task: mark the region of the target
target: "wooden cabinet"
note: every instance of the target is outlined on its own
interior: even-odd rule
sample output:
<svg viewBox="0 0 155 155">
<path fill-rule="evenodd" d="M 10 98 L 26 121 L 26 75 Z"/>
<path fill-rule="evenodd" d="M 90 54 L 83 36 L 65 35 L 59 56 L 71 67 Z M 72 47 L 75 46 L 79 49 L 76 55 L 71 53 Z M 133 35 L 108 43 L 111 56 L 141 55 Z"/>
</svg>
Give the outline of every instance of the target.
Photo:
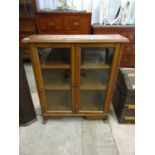
<svg viewBox="0 0 155 155">
<path fill-rule="evenodd" d="M 96 24 L 95 26 L 94 24 L 92 28 L 93 34 L 120 34 L 128 38 L 130 42 L 128 44 L 124 44 L 122 49 L 122 53 L 120 66 L 123 67 L 135 67 L 135 27 L 133 26 L 127 26 L 129 25 L 125 26 L 120 25 L 118 26 L 101 26 Z"/>
<path fill-rule="evenodd" d="M 37 13 L 36 17 L 38 33 L 41 34 L 89 34 L 91 29 L 91 13 L 85 12 L 58 12 L 54 11 L 56 12 L 44 13 Z"/>
<path fill-rule="evenodd" d="M 30 57 L 29 50 L 27 45 L 22 43 L 21 41 L 22 39 L 31 35 L 36 34 L 36 28 L 35 19 L 33 18 L 20 18 L 19 21 L 19 50 L 20 54 L 23 59 L 27 59 L 27 58 L 29 59 Z"/>
<path fill-rule="evenodd" d="M 19 21 L 19 51 L 22 58 L 25 59 L 30 58 L 29 53 L 28 47 L 25 45 L 21 43 L 21 40 L 26 37 L 33 34 L 36 34 L 36 30 L 35 15 L 35 11 L 36 7 L 35 4 L 35 0 L 20 0 L 19 3 L 19 18 L 20 16 Z"/>
<path fill-rule="evenodd" d="M 51 35 L 35 35 L 24 39 L 23 42 L 29 44 L 31 49 L 31 55 L 34 72 L 35 77 L 39 95 L 41 105 L 43 117 L 45 119 L 58 117 L 71 116 L 85 116 L 89 118 L 101 118 L 105 119 L 107 116 L 110 104 L 118 69 L 121 53 L 120 49 L 123 42 L 128 42 L 128 39 L 119 35 Z"/>
</svg>

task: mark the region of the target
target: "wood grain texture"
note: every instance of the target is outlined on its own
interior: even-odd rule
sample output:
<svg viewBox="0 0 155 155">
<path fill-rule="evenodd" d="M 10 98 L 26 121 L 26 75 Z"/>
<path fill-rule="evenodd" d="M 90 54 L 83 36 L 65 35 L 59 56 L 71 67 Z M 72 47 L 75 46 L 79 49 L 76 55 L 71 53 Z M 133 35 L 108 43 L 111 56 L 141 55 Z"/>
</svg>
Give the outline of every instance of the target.
<svg viewBox="0 0 155 155">
<path fill-rule="evenodd" d="M 105 102 L 104 106 L 103 110 L 104 108 L 105 113 L 108 113 L 110 106 L 111 102 L 114 89 L 114 88 L 116 81 L 118 70 L 119 65 L 121 56 L 121 52 L 120 48 L 121 50 L 121 46 L 122 45 L 118 44 L 115 49 L 114 56 L 113 55 L 113 60 L 112 64 L 111 71 L 110 75 L 109 80 L 107 91 L 106 98 L 105 96 L 105 101 L 103 102 Z"/>
<path fill-rule="evenodd" d="M 55 12 L 42 13 L 38 13 L 36 14 L 36 18 L 38 33 L 41 34 L 90 34 L 91 30 L 91 13 L 85 12 L 62 12 L 53 11 Z"/>
<path fill-rule="evenodd" d="M 127 43 L 123 45 L 121 58 L 120 67 L 135 67 L 135 26 L 133 25 L 104 25 L 94 24 L 92 27 L 92 33 L 96 35 L 96 34 L 100 35 L 107 34 L 119 34 L 129 39 L 129 43 Z"/>
<path fill-rule="evenodd" d="M 124 43 L 122 42 L 126 43 L 130 41 L 126 38 L 120 35 L 114 34 L 112 35 L 33 35 L 23 39 L 22 42 L 29 43 Z"/>
<path fill-rule="evenodd" d="M 21 56 L 23 59 L 26 58 L 30 59 L 30 53 L 27 45 L 22 43 L 21 41 L 22 39 L 31 35 L 36 34 L 36 30 L 35 19 L 33 18 L 20 18 L 19 21 L 19 49 Z"/>
<path fill-rule="evenodd" d="M 37 86 L 42 109 L 43 116 L 45 119 L 54 117 L 59 116 L 86 116 L 92 118 L 107 118 L 112 96 L 115 83 L 121 55 L 121 43 L 128 42 L 128 39 L 119 35 L 77 35 L 73 36 L 69 35 L 38 35 L 36 36 L 31 36 L 28 40 L 26 39 L 22 42 L 30 44 L 31 51 L 31 55 Z M 71 49 L 71 65 L 70 63 L 71 68 L 65 68 L 66 70 L 71 69 L 71 79 L 70 84 L 62 83 L 64 82 L 59 83 L 52 81 L 55 84 L 51 84 L 51 81 L 47 81 L 45 85 L 44 83 L 42 73 L 42 69 L 46 69 L 49 72 L 54 73 L 53 69 L 57 69 L 57 73 L 61 69 L 57 66 L 59 68 L 42 68 L 39 60 L 37 48 L 42 46 L 45 48 L 50 46 L 56 48 L 58 47 L 63 48 L 67 47 Z M 106 48 L 110 47 L 115 49 L 112 64 L 104 65 L 100 68 L 102 66 L 92 65 L 91 64 L 92 68 L 88 67 L 88 71 L 93 74 L 95 73 L 89 70 L 91 69 L 93 70 L 98 68 L 101 69 L 105 69 L 110 71 L 110 76 L 106 87 L 103 82 L 102 85 L 99 80 L 98 83 L 93 83 L 94 81 L 91 82 L 91 77 L 86 81 L 89 83 L 82 83 L 81 74 L 81 69 L 83 70 L 87 69 L 86 66 L 81 65 L 81 60 L 82 56 L 81 53 L 83 48 Z M 100 107 L 97 107 L 95 100 L 96 98 L 92 100 L 93 96 L 90 98 L 88 98 L 91 93 L 84 92 L 89 96 L 84 96 L 83 100 L 80 99 L 81 95 L 83 95 L 83 91 L 101 91 L 100 93 L 101 97 L 105 95 L 105 101 L 104 98 L 99 100 Z M 71 103 L 69 108 L 65 107 L 63 103 L 67 96 L 63 95 L 61 91 L 69 93 Z M 46 91 L 52 91 L 53 94 L 57 92 L 61 94 L 60 98 L 56 95 L 50 96 L 52 95 L 48 94 L 48 102 L 46 98 L 47 96 Z M 83 103 L 84 110 L 80 109 L 82 101 Z M 50 102 L 51 106 L 48 110 L 48 103 Z M 89 108 L 89 103 L 91 104 L 92 108 Z M 50 101 L 53 103 L 51 105 Z M 88 101 L 91 100 L 91 102 Z"/>
</svg>

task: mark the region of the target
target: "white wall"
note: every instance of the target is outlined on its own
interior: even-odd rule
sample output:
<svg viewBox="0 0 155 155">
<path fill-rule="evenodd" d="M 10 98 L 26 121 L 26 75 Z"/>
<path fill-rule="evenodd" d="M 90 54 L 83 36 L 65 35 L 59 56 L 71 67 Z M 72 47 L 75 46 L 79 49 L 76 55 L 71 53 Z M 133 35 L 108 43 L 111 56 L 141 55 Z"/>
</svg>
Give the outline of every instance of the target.
<svg viewBox="0 0 155 155">
<path fill-rule="evenodd" d="M 66 0 L 72 2 L 73 2 L 73 3 L 79 11 L 83 10 L 87 10 L 88 12 L 92 12 L 92 24 L 95 23 L 99 23 L 99 6 L 100 0 Z M 109 2 L 109 6 L 110 6 L 108 10 L 108 16 L 112 19 L 114 18 L 116 14 L 118 9 L 121 2 L 121 0 L 108 0 Z M 40 8 L 41 9 L 48 8 L 53 10 L 56 9 L 57 5 L 59 0 L 37 0 L 39 4 Z M 128 22 L 130 24 L 134 23 L 134 0 L 131 1 L 133 1 L 132 3 L 133 7 L 132 8 L 131 15 Z"/>
</svg>

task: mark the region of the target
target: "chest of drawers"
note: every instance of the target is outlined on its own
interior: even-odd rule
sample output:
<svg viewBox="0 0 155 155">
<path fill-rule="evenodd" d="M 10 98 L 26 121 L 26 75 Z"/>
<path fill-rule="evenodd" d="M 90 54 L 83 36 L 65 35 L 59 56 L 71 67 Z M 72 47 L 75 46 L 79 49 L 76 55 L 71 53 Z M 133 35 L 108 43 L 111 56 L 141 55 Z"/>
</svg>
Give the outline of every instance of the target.
<svg viewBox="0 0 155 155">
<path fill-rule="evenodd" d="M 36 17 L 38 33 L 41 34 L 89 34 L 91 30 L 91 13 L 85 12 L 51 12 L 49 13 L 37 13 Z"/>
<path fill-rule="evenodd" d="M 126 26 L 118 25 L 120 26 L 106 26 L 108 25 L 104 26 L 105 25 L 101 26 L 96 24 L 92 26 L 92 33 L 95 34 L 120 34 L 128 38 L 130 42 L 126 44 L 125 43 L 122 47 L 122 53 L 120 66 L 123 67 L 135 67 L 135 27 L 131 25 L 129 27 L 128 25 Z"/>
<path fill-rule="evenodd" d="M 20 54 L 23 59 L 30 59 L 29 50 L 27 45 L 22 43 L 21 41 L 22 39 L 31 35 L 36 34 L 36 27 L 35 18 L 30 18 L 26 17 L 24 18 L 20 18 L 19 21 L 19 50 Z"/>
</svg>

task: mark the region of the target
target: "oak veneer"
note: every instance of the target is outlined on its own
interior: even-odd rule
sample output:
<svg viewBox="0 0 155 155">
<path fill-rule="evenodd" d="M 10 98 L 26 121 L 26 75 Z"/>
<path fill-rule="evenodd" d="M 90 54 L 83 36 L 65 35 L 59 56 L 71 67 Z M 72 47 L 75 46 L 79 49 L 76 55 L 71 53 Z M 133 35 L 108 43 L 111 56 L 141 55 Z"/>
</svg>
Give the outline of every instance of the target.
<svg viewBox="0 0 155 155">
<path fill-rule="evenodd" d="M 23 39 L 23 43 L 29 44 L 34 73 L 38 91 L 42 112 L 44 120 L 50 118 L 70 116 L 83 116 L 91 118 L 100 118 L 105 119 L 107 117 L 115 83 L 121 55 L 121 48 L 122 43 L 127 43 L 128 39 L 120 35 L 73 35 L 34 35 L 27 38 Z M 69 49 L 70 53 L 67 60 L 70 60 L 68 65 L 72 67 L 66 67 L 66 64 L 64 64 L 59 53 L 61 51 L 64 56 L 65 48 Z M 49 58 L 54 59 L 59 62 L 62 61 L 59 65 L 53 63 L 49 64 Z M 107 48 L 112 49 L 107 56 Z M 40 52 L 37 50 L 42 48 L 46 48 Z M 105 59 L 107 59 L 112 58 L 110 62 Z M 44 59 L 44 63 L 42 63 L 41 59 Z"/>
</svg>

